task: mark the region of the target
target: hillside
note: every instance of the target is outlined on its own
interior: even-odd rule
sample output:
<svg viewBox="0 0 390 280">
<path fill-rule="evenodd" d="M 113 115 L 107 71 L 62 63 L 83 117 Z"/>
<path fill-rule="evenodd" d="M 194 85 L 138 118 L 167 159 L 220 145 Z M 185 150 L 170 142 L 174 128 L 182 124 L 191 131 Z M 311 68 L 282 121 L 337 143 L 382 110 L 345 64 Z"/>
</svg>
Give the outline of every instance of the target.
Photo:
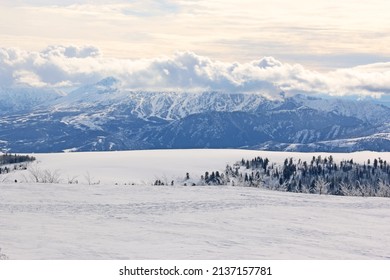
<svg viewBox="0 0 390 280">
<path fill-rule="evenodd" d="M 163 150 L 157 151 L 99 152 L 82 153 L 36 154 L 36 161 L 26 169 L 0 175 L 0 245 L 2 258 L 19 259 L 388 259 L 390 236 L 381 233 L 390 231 L 388 221 L 390 211 L 388 198 L 350 197 L 269 191 L 265 189 L 227 186 L 183 186 L 183 181 L 188 171 L 190 178 L 202 175 L 205 170 L 223 170 L 227 163 L 231 164 L 242 158 L 250 159 L 255 156 L 268 157 L 271 161 L 282 163 L 287 156 L 309 161 L 314 156 L 330 156 L 323 153 L 295 153 L 237 150 Z M 335 161 L 350 159 L 363 163 L 368 159 L 379 158 L 390 161 L 390 153 L 359 152 L 350 154 L 332 154 Z M 32 183 L 30 175 L 38 168 L 51 174 L 59 174 L 57 183 Z M 156 179 L 177 182 L 172 186 L 151 186 Z"/>
<path fill-rule="evenodd" d="M 155 149 L 206 148 L 240 148 L 288 151 L 301 151 L 346 152 L 367 150 L 380 151 L 390 151 L 390 108 L 367 100 L 361 101 L 332 98 L 323 99 L 300 95 L 287 97 L 282 93 L 271 100 L 261 93 L 183 92 L 153 92 L 131 91 L 121 88 L 115 78 L 107 78 L 95 84 L 81 87 L 67 94 L 45 90 L 32 92 L 28 88 L 25 95 L 23 89 L 0 89 L 0 100 L 5 100 L 6 106 L 2 106 L 0 124 L 0 150 L 15 152 L 59 152 L 67 150 L 80 151 L 97 151 Z"/>
<path fill-rule="evenodd" d="M 388 222 L 390 210 L 387 198 L 340 197 L 285 193 L 238 187 L 219 187 L 121 186 L 105 185 L 95 186 L 36 184 L 0 184 L 0 236 L 2 252 L 10 259 L 150 259 L 352 259 L 389 259 L 390 239 L 385 233 L 390 231 Z"/>
</svg>

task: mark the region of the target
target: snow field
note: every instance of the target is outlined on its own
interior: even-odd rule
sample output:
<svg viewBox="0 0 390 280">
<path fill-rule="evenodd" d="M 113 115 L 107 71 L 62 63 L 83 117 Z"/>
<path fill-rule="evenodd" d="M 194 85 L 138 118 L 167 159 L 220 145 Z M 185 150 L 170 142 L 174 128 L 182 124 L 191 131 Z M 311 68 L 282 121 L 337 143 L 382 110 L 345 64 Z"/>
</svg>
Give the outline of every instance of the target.
<svg viewBox="0 0 390 280">
<path fill-rule="evenodd" d="M 41 184 L 22 182 L 28 171 L 12 172 L 8 183 L 0 183 L 0 253 L 11 259 L 245 259 L 390 259 L 390 204 L 387 198 L 340 197 L 277 192 L 253 188 L 222 186 L 150 186 L 156 178 L 184 178 L 186 172 L 195 177 L 207 171 L 223 170 L 227 162 L 231 164 L 243 157 L 250 159 L 255 156 L 268 157 L 271 162 L 283 162 L 287 156 L 307 160 L 322 153 L 311 154 L 236 150 L 164 150 L 158 151 L 103 152 L 95 153 L 35 154 L 40 169 L 60 170 L 63 181 L 68 176 L 79 175 L 80 184 Z M 333 154 L 334 160 L 351 159 L 361 162 L 380 157 L 388 161 L 390 153 L 361 152 L 350 154 Z M 87 185 L 83 178 L 85 171 L 101 182 L 97 185 Z M 20 181 L 12 183 L 15 175 Z M 123 185 L 131 181 L 136 185 Z"/>
<path fill-rule="evenodd" d="M 269 158 L 270 162 L 282 163 L 287 158 L 292 157 L 297 160 L 299 159 L 309 161 L 315 156 L 327 157 L 331 154 L 335 161 L 350 159 L 363 163 L 368 159 L 381 158 L 390 162 L 390 153 L 365 152 L 347 153 L 305 153 L 261 151 L 228 149 L 201 149 L 197 150 L 190 149 L 188 150 L 152 150 L 109 152 L 90 152 L 39 154 L 33 154 L 37 159 L 37 166 L 41 170 L 49 170 L 53 172 L 57 170 L 63 183 L 67 183 L 69 179 L 75 178 L 80 183 L 87 183 L 88 176 L 92 183 L 111 184 L 151 184 L 157 179 L 170 183 L 171 181 L 180 182 L 185 178 L 187 172 L 191 173 L 189 177 L 198 179 L 206 171 L 224 171 L 226 164 L 232 164 L 244 158 L 249 160 L 257 156 Z M 19 182 L 31 181 L 29 170 L 8 175 L 8 181 L 14 182 L 15 178 Z"/>
<path fill-rule="evenodd" d="M 276 192 L 251 188 L 206 186 L 201 187 L 181 186 L 87 186 L 39 184 L 1 185 L 0 222 L 0 236 L 2 251 L 11 259 L 390 259 L 390 203 L 384 198 L 337 197 Z"/>
</svg>

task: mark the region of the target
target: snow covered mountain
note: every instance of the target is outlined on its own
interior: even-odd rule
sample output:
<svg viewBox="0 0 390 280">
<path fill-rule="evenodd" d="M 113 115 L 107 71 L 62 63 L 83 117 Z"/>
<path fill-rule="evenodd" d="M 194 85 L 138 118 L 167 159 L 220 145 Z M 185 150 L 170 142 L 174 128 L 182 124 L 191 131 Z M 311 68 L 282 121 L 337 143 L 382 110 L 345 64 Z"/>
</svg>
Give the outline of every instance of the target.
<svg viewBox="0 0 390 280">
<path fill-rule="evenodd" d="M 39 89 L 31 87 L 9 88 L 0 88 L 0 116 L 3 116 L 12 113 L 30 112 L 33 109 L 39 108 L 41 105 L 51 101 L 53 102 L 59 98 L 63 97 L 63 94 L 59 91 L 47 89 Z"/>
<path fill-rule="evenodd" d="M 358 101 L 334 99 L 323 99 L 297 95 L 293 97 L 285 97 L 282 93 L 272 100 L 266 98 L 261 94 L 206 92 L 152 92 L 132 91 L 123 89 L 119 81 L 110 77 L 92 85 L 84 86 L 65 95 L 51 90 L 13 90 L 2 89 L 0 93 L 1 104 L 0 133 L 0 149 L 18 152 L 48 152 L 68 150 L 76 151 L 172 148 L 252 148 L 274 150 L 319 151 L 354 151 L 361 150 L 390 151 L 390 108 L 366 101 Z"/>
</svg>

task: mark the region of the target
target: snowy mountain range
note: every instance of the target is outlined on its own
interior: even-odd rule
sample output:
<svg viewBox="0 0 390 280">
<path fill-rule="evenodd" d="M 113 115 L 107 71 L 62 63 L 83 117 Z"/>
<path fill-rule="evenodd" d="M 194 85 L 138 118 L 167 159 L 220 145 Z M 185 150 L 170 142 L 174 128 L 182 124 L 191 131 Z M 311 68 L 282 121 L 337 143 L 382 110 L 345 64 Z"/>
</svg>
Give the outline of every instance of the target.
<svg viewBox="0 0 390 280">
<path fill-rule="evenodd" d="M 302 95 L 286 97 L 282 93 L 272 100 L 261 94 L 209 92 L 148 92 L 125 90 L 115 78 L 109 77 L 95 84 L 81 87 L 67 94 L 57 90 L 25 88 L 0 89 L 0 150 L 15 152 L 45 152 L 180 148 L 245 148 L 271 150 L 306 151 L 336 151 L 343 152 L 363 150 L 390 151 L 390 108 L 367 101 L 359 101 L 330 98 L 315 98 Z"/>
</svg>

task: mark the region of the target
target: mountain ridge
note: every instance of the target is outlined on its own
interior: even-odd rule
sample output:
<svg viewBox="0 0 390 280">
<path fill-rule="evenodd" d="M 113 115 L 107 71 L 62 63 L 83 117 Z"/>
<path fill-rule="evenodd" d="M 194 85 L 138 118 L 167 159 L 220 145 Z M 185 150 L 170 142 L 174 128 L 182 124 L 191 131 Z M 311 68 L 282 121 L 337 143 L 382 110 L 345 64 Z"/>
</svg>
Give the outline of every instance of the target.
<svg viewBox="0 0 390 280">
<path fill-rule="evenodd" d="M 20 152 L 42 152 L 108 150 L 154 149 L 173 148 L 253 148 L 269 150 L 327 151 L 357 151 L 365 149 L 380 151 L 390 151 L 390 108 L 367 101 L 357 101 L 332 98 L 326 99 L 298 94 L 294 96 L 286 97 L 282 93 L 274 99 L 267 98 L 258 93 L 184 92 L 164 92 L 134 91 L 122 89 L 119 81 L 111 76 L 95 84 L 81 87 L 67 94 L 56 91 L 42 90 L 28 91 L 23 96 L 23 89 L 16 89 L 17 94 L 23 97 L 12 102 L 26 103 L 19 106 L 3 106 L 0 121 L 0 150 Z M 12 90 L 1 89 L 0 99 L 5 99 L 12 94 Z"/>
</svg>

